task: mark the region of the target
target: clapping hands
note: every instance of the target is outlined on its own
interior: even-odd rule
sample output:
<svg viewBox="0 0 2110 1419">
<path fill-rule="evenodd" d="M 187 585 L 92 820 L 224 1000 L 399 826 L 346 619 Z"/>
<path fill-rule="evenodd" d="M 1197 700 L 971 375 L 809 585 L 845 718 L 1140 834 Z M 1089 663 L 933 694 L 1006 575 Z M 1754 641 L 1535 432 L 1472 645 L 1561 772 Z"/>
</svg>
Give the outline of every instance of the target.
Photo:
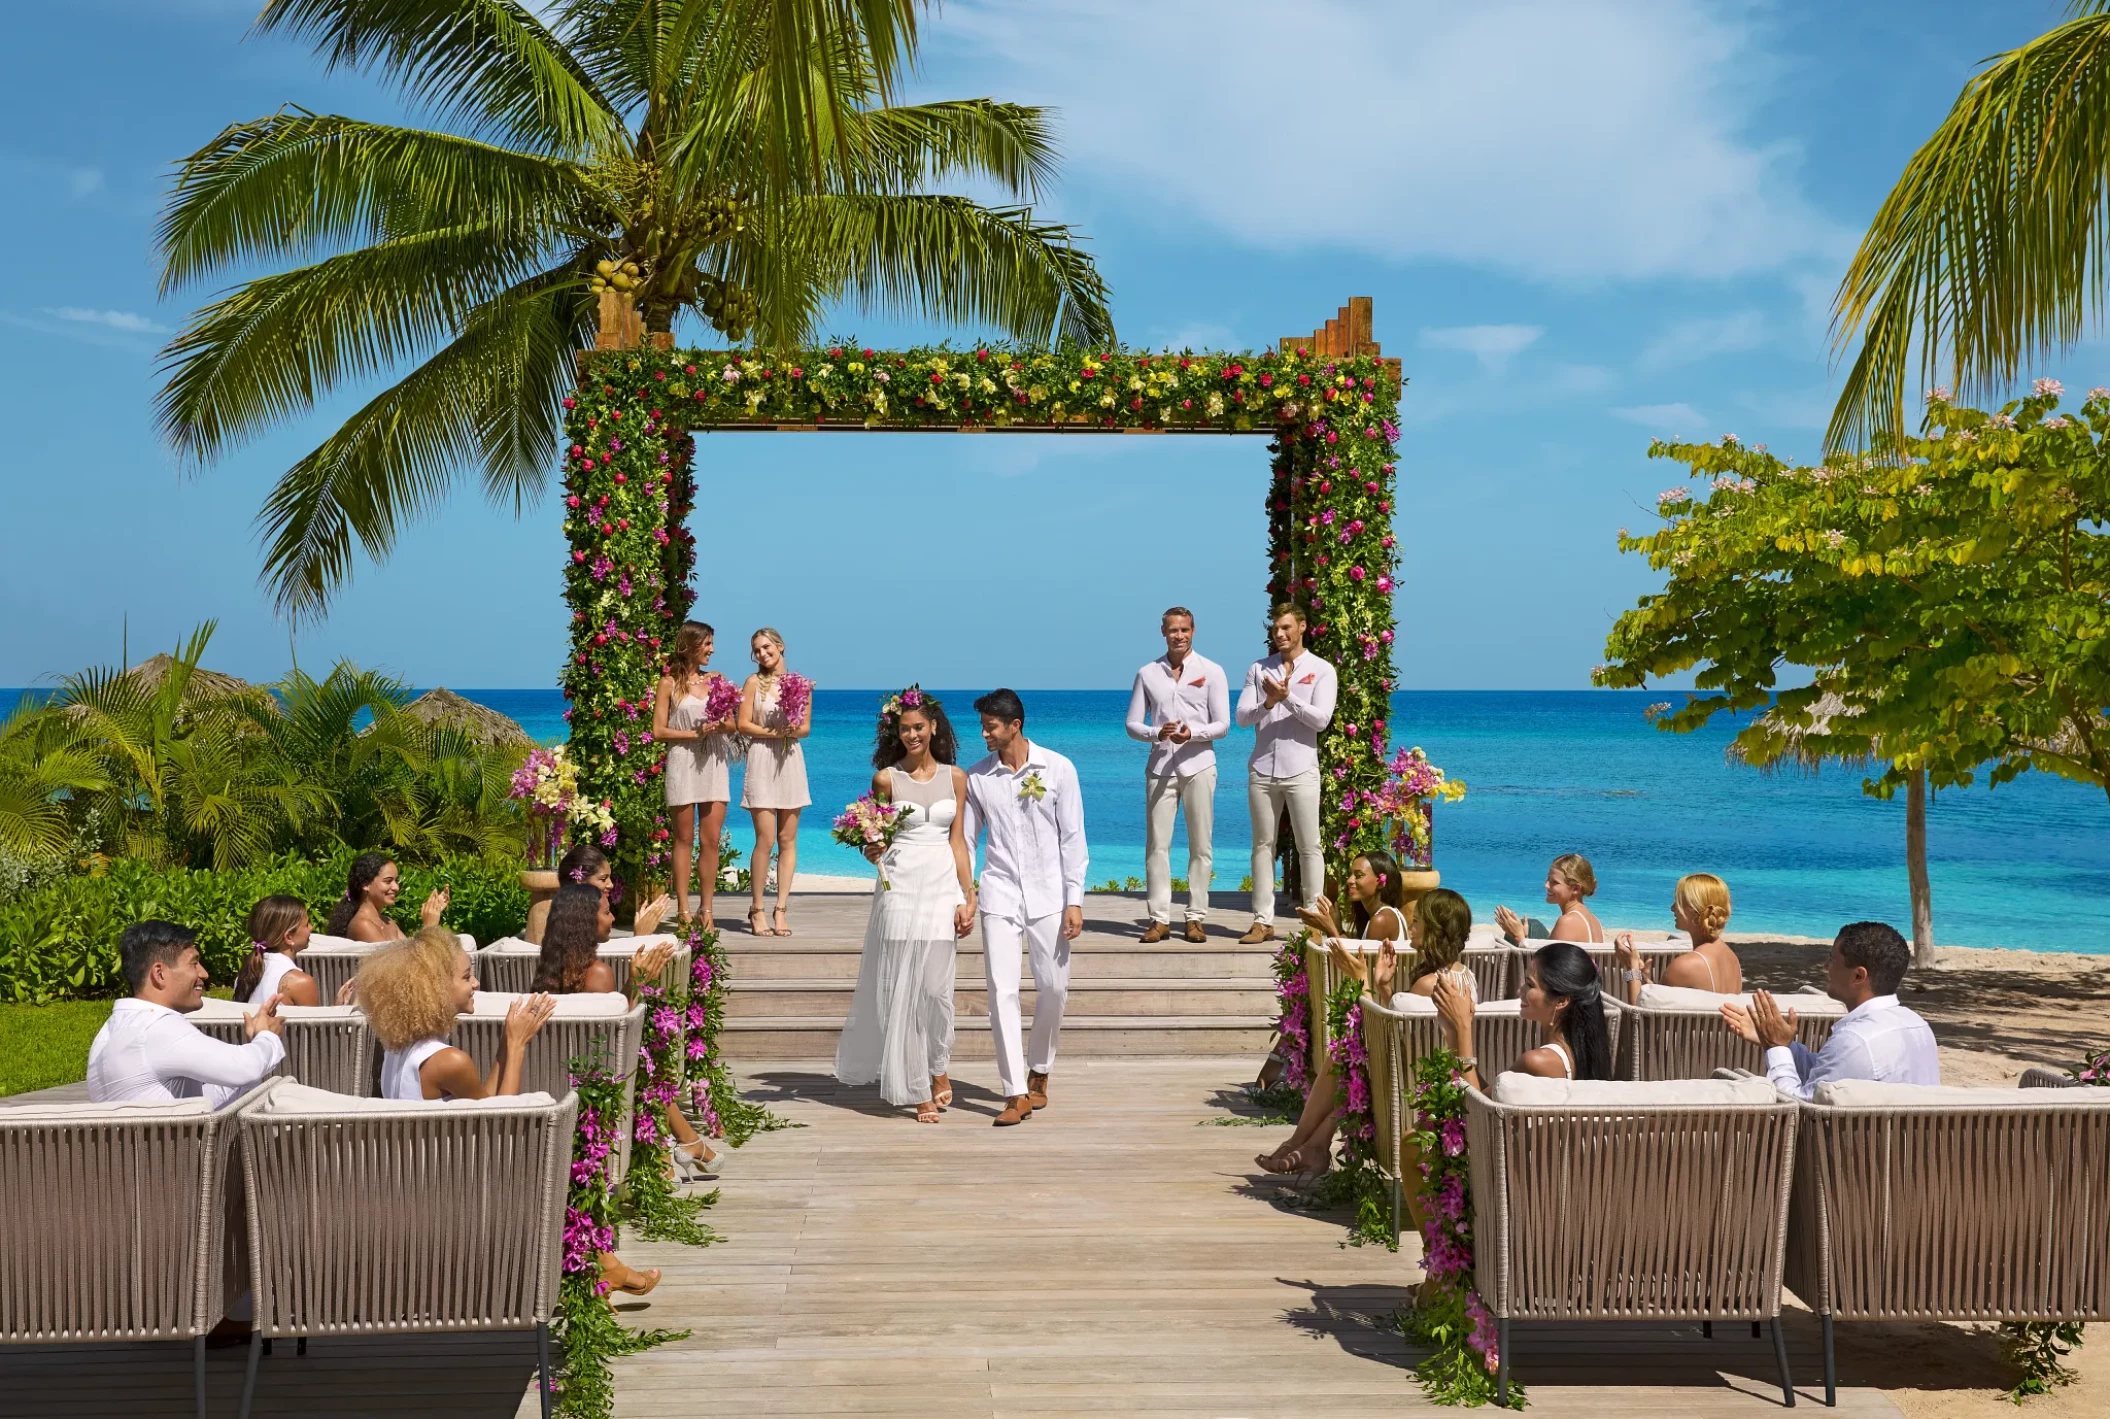
<svg viewBox="0 0 2110 1419">
<path fill-rule="evenodd" d="M 260 1033 L 282 1034 L 283 1022 L 276 1012 L 283 999 L 282 994 L 274 993 L 255 1011 L 247 1015 L 244 1022 L 245 1039 L 253 1039 Z"/>
<path fill-rule="evenodd" d="M 639 907 L 633 917 L 633 931 L 639 935 L 650 935 L 663 918 L 676 907 L 672 897 L 662 893 L 651 901 Z"/>
<path fill-rule="evenodd" d="M 632 980 L 639 982 L 658 980 L 673 956 L 676 948 L 673 942 L 658 942 L 636 953 L 632 966 Z"/>
<path fill-rule="evenodd" d="M 1307 925 L 1324 936 L 1335 937 L 1342 935 L 1337 909 L 1330 899 L 1322 894 L 1316 897 L 1310 907 L 1299 909 L 1299 918 Z"/>
<path fill-rule="evenodd" d="M 516 1053 L 537 1034 L 554 1012 L 555 998 L 547 993 L 538 993 L 513 1001 L 508 1008 L 504 1025 L 505 1048 Z"/>
<path fill-rule="evenodd" d="M 1720 1008 L 1723 1018 L 1737 1034 L 1747 1042 L 1769 1048 L 1788 1046 L 1796 1036 L 1796 1013 L 1792 1008 L 1782 1011 L 1768 991 L 1753 991 L 1751 1008 L 1747 1011 L 1732 1000 L 1724 1002 Z"/>
<path fill-rule="evenodd" d="M 422 923 L 427 926 L 438 925 L 451 899 L 451 889 L 443 883 L 429 894 L 421 908 L 420 914 Z"/>
<path fill-rule="evenodd" d="M 1504 936 L 1513 943 L 1520 943 L 1527 938 L 1528 928 L 1527 922 L 1505 905 L 1498 905 L 1494 915 L 1497 926 Z"/>
</svg>

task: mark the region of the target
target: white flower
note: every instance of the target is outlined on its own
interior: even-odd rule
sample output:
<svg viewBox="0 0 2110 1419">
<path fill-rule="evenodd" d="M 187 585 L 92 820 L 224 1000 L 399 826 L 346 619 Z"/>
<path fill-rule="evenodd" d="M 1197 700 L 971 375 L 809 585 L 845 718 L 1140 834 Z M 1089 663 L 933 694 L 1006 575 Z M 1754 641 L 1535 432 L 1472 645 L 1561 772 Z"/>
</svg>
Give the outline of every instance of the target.
<svg viewBox="0 0 2110 1419">
<path fill-rule="evenodd" d="M 2033 395 L 2040 397 L 2058 397 L 2064 395 L 2064 388 L 2062 383 L 2056 379 L 2040 378 L 2033 381 Z"/>
<path fill-rule="evenodd" d="M 2016 426 L 2014 419 L 2003 411 L 1988 416 L 1987 422 L 1989 426 L 2001 429 L 2012 429 Z"/>
<path fill-rule="evenodd" d="M 737 383 L 741 378 L 741 372 L 737 366 L 728 365 L 723 371 L 721 377 L 723 381 L 729 384 Z"/>
</svg>

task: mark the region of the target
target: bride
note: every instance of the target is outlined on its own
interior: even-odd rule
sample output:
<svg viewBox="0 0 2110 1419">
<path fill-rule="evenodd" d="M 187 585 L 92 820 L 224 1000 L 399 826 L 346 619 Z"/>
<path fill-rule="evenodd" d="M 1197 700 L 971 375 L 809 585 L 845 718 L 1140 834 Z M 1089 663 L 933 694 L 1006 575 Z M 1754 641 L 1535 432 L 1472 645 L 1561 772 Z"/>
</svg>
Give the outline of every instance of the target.
<svg viewBox="0 0 2110 1419">
<path fill-rule="evenodd" d="M 883 1099 L 896 1106 L 914 1103 L 917 1122 L 935 1124 L 954 1095 L 947 1073 L 954 1034 L 955 941 L 973 928 L 975 889 L 960 807 L 967 794 L 966 775 L 956 767 L 956 736 L 938 699 L 912 686 L 887 700 L 879 717 L 871 792 L 880 800 L 912 805 L 911 814 L 884 855 L 876 847 L 865 854 L 879 865 L 883 885 L 874 893 L 856 986 L 836 1057 L 836 1076 L 847 1085 L 879 1084 Z"/>
</svg>

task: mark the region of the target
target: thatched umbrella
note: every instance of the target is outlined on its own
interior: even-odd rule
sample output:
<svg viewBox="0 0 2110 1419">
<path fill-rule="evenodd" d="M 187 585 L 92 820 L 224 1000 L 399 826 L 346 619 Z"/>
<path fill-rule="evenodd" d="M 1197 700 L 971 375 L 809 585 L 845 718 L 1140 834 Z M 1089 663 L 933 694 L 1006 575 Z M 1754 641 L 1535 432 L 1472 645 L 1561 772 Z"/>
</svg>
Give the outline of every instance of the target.
<svg viewBox="0 0 2110 1419">
<path fill-rule="evenodd" d="M 185 691 L 185 700 L 204 701 L 248 696 L 257 693 L 257 687 L 236 677 L 195 667 L 191 672 Z M 127 677 L 137 682 L 143 690 L 150 694 L 157 688 L 178 662 L 169 653 L 159 653 L 132 667 L 126 673 Z"/>
<path fill-rule="evenodd" d="M 1834 692 L 1825 692 L 1804 711 L 1810 722 L 1800 725 L 1783 717 L 1779 706 L 1769 710 L 1724 750 L 1729 761 L 1748 764 L 1770 775 L 1789 765 L 1814 776 L 1826 762 L 1858 768 L 1884 756 L 1879 738 L 1855 734 L 1852 723 L 1863 711 Z M 1913 770 L 1907 781 L 1906 853 L 1915 956 L 1918 966 L 1932 965 L 1935 947 L 1931 921 L 1931 889 L 1926 856 L 1926 783 L 1924 770 Z"/>
<path fill-rule="evenodd" d="M 403 713 L 429 726 L 461 729 L 478 742 L 495 747 L 527 750 L 536 747 L 536 741 L 513 719 L 440 686 L 429 691 L 403 707 Z"/>
</svg>

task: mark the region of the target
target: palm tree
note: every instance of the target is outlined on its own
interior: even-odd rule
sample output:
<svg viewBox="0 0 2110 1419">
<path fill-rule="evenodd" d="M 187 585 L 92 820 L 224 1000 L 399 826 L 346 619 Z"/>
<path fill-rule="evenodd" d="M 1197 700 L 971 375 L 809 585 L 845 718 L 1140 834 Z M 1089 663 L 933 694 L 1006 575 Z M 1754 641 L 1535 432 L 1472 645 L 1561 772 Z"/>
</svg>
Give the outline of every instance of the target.
<svg viewBox="0 0 2110 1419">
<path fill-rule="evenodd" d="M 1055 167 L 1045 112 L 986 99 L 897 105 L 893 84 L 913 54 L 918 0 L 561 0 L 546 23 L 525 0 L 270 0 L 256 28 L 313 39 L 329 65 L 381 74 L 453 131 L 373 123 L 290 108 L 227 129 L 182 164 L 160 233 L 165 291 L 243 266 L 304 262 L 240 284 L 203 307 L 167 346 L 159 416 L 166 438 L 201 463 L 350 382 L 416 364 L 280 478 L 260 516 L 268 543 L 264 575 L 286 615 L 316 616 L 349 574 L 354 540 L 375 560 L 471 466 L 491 499 L 520 511 L 541 493 L 557 454 L 561 399 L 597 326 L 597 288 L 611 283 L 637 303 L 649 332 L 667 332 L 685 311 L 729 336 L 776 348 L 814 337 L 823 312 L 845 298 L 881 311 L 992 323 L 1019 340 L 1112 338 L 1104 285 L 1067 227 L 1037 221 L 1030 204 Z M 1021 205 L 989 206 L 932 188 L 963 181 L 993 186 Z"/>
<path fill-rule="evenodd" d="M 1895 439 L 1905 431 L 1904 393 L 1916 351 L 1920 378 L 1995 398 L 2033 360 L 2069 349 L 2101 320 L 2110 244 L 2110 0 L 2073 0 L 2069 21 L 1997 58 L 1967 84 L 1945 120 L 1914 157 L 1876 215 L 1834 300 L 1834 329 L 1840 351 L 1864 337 L 1828 427 L 1828 446 L 1837 450 Z"/>
</svg>

